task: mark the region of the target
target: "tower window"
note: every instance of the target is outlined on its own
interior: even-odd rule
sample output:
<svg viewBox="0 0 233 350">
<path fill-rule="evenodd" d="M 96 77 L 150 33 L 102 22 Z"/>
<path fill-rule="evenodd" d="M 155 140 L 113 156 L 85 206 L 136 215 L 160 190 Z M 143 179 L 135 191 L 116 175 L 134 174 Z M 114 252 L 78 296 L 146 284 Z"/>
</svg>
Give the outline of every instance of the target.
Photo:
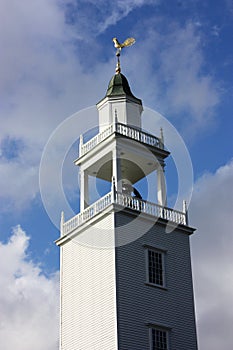
<svg viewBox="0 0 233 350">
<path fill-rule="evenodd" d="M 154 328 L 150 328 L 150 350 L 169 350 L 168 343 L 168 331 L 163 329 L 159 329 L 152 327 Z"/>
<path fill-rule="evenodd" d="M 164 266 L 164 252 L 154 249 L 147 248 L 147 283 L 159 286 L 165 287 Z"/>
</svg>

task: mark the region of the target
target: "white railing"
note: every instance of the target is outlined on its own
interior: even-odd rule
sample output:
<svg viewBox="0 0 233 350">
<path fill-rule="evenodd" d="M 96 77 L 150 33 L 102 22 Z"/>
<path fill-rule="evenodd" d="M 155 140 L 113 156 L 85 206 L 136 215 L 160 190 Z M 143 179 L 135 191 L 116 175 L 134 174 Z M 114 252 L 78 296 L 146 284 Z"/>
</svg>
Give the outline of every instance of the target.
<svg viewBox="0 0 233 350">
<path fill-rule="evenodd" d="M 62 222 L 61 227 L 61 231 L 62 235 L 66 235 L 86 222 L 105 209 L 110 205 L 114 203 L 119 205 L 123 207 L 138 211 L 155 217 L 164 219 L 173 222 L 177 224 L 181 224 L 186 225 L 187 223 L 186 219 L 187 215 L 186 213 L 161 206 L 157 204 L 126 195 L 118 192 L 114 194 L 113 191 L 111 191 L 103 197 L 75 216 L 66 222 Z"/>
<path fill-rule="evenodd" d="M 95 136 L 87 142 L 85 144 L 81 144 L 80 151 L 80 156 L 84 155 L 85 154 L 95 147 L 101 142 L 111 135 L 112 133 L 113 135 L 114 129 L 113 131 L 114 126 L 115 125 L 111 124 L 103 131 Z"/>
<path fill-rule="evenodd" d="M 112 203 L 112 194 L 111 192 L 106 195 L 75 216 L 66 222 L 62 224 L 62 234 L 64 235 L 69 233 L 89 220 L 100 212 L 101 212 Z"/>
<path fill-rule="evenodd" d="M 150 134 L 137 129 L 127 125 L 119 123 L 117 123 L 116 126 L 116 132 L 122 135 L 141 142 L 151 146 L 160 147 L 161 149 L 161 143 L 160 139 Z"/>
<path fill-rule="evenodd" d="M 158 138 L 148 133 L 142 131 L 130 126 L 120 123 L 116 123 L 109 125 L 105 130 L 95 136 L 83 145 L 82 140 L 82 136 L 80 139 L 80 155 L 78 156 L 82 156 L 98 145 L 101 142 L 107 138 L 115 132 L 119 134 L 151 146 L 158 147 L 163 149 L 163 145 L 162 141 Z"/>
<path fill-rule="evenodd" d="M 186 214 L 180 211 L 174 210 L 170 208 L 164 207 L 154 203 L 138 199 L 139 198 L 128 196 L 126 195 L 121 193 L 117 193 L 116 196 L 116 203 L 128 208 L 142 212 L 150 215 L 168 220 L 178 224 L 186 224 Z"/>
</svg>

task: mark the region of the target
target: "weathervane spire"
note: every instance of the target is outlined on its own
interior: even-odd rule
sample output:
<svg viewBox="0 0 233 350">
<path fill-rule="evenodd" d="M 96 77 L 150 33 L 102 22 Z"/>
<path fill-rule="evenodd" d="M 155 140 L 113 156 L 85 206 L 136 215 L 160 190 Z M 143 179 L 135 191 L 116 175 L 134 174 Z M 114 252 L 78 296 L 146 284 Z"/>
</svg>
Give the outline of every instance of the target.
<svg viewBox="0 0 233 350">
<path fill-rule="evenodd" d="M 116 37 L 112 39 L 114 43 L 115 48 L 117 49 L 116 53 L 117 59 L 116 70 L 116 74 L 120 73 L 121 71 L 120 62 L 120 58 L 121 50 L 122 48 L 130 46 L 134 44 L 136 40 L 135 39 L 131 37 L 126 39 L 122 44 L 118 41 Z"/>
</svg>

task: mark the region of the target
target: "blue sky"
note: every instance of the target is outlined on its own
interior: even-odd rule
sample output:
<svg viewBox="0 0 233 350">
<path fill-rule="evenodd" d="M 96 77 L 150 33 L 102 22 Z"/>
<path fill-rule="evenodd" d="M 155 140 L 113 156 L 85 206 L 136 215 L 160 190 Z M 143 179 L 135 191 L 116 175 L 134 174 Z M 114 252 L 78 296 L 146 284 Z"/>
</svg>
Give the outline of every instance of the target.
<svg viewBox="0 0 233 350">
<path fill-rule="evenodd" d="M 190 208 L 191 223 L 199 229 L 192 240 L 192 249 L 199 343 L 200 349 L 214 349 L 231 350 L 233 338 L 230 326 L 233 322 L 232 237 L 233 165 L 232 157 L 233 65 L 233 2 L 229 0 L 198 1 L 140 0 L 110 1 L 40 0 L 30 1 L 2 0 L 0 6 L 1 77 L 0 86 L 1 97 L 0 110 L 1 123 L 0 146 L 0 192 L 1 204 L 0 257 L 0 280 L 4 287 L 0 291 L 0 306 L 3 316 L 0 339 L 6 350 L 16 347 L 12 333 L 17 336 L 17 349 L 31 349 L 31 344 L 38 344 L 38 349 L 52 350 L 57 348 L 57 274 L 59 267 L 59 251 L 53 242 L 59 235 L 57 228 L 51 222 L 42 203 L 39 188 L 39 167 L 44 148 L 52 132 L 68 117 L 84 108 L 95 105 L 104 95 L 109 81 L 115 71 L 115 52 L 112 41 L 115 36 L 121 41 L 130 36 L 136 37 L 136 44 L 122 54 L 122 73 L 127 76 L 133 93 L 142 100 L 144 105 L 158 111 L 172 123 L 183 138 L 191 156 L 194 174 L 194 190 Z M 77 174 L 72 164 L 75 154 L 74 147 L 68 155 L 63 167 L 64 182 L 67 198 L 74 210 L 78 210 Z M 177 187 L 175 169 L 170 160 L 166 169 L 171 198 Z M 38 300 L 51 306 L 38 312 Z M 33 319 L 38 332 L 33 332 L 28 319 Z M 51 319 L 53 313 L 55 322 L 49 322 L 45 330 L 43 324 Z M 26 346 L 22 334 L 29 334 Z M 53 170 L 47 177 L 57 176 Z M 57 202 L 57 211 L 62 210 Z"/>
</svg>

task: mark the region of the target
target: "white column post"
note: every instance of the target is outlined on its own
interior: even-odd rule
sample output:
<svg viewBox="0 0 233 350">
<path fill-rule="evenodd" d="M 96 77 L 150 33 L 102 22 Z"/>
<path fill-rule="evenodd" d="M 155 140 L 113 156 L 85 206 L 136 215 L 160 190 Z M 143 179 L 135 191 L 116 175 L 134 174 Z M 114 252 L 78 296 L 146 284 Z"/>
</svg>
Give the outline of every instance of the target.
<svg viewBox="0 0 233 350">
<path fill-rule="evenodd" d="M 164 148 L 164 138 L 163 129 L 161 126 L 160 131 L 160 146 L 163 150 Z"/>
<path fill-rule="evenodd" d="M 120 157 L 119 159 L 117 148 L 115 147 L 112 152 L 112 175 L 115 179 L 115 184 L 117 193 L 118 192 L 122 192 L 121 174 L 121 166 Z"/>
<path fill-rule="evenodd" d="M 112 203 L 115 203 L 116 197 L 116 192 L 115 179 L 113 175 L 112 177 L 112 182 L 111 186 L 112 196 Z"/>
<path fill-rule="evenodd" d="M 86 171 L 80 169 L 80 212 L 84 210 L 89 204 L 89 196 L 88 179 L 88 175 Z"/>
<path fill-rule="evenodd" d="M 82 152 L 83 140 L 83 136 L 81 133 L 80 137 L 79 146 L 79 157 L 82 156 Z"/>
<path fill-rule="evenodd" d="M 186 200 L 183 200 L 183 212 L 185 215 L 185 224 L 188 225 L 188 211 L 187 204 Z"/>
<path fill-rule="evenodd" d="M 64 212 L 63 210 L 61 213 L 60 226 L 60 231 L 62 237 L 63 235 L 63 226 L 65 221 Z"/>
<path fill-rule="evenodd" d="M 166 206 L 167 204 L 166 187 L 166 181 L 165 177 L 164 164 L 159 163 L 157 171 L 157 196 L 158 204 L 162 206 Z"/>
<path fill-rule="evenodd" d="M 117 115 L 117 111 L 115 108 L 115 117 L 113 119 L 113 132 L 117 132 L 117 124 L 118 120 Z"/>
</svg>

